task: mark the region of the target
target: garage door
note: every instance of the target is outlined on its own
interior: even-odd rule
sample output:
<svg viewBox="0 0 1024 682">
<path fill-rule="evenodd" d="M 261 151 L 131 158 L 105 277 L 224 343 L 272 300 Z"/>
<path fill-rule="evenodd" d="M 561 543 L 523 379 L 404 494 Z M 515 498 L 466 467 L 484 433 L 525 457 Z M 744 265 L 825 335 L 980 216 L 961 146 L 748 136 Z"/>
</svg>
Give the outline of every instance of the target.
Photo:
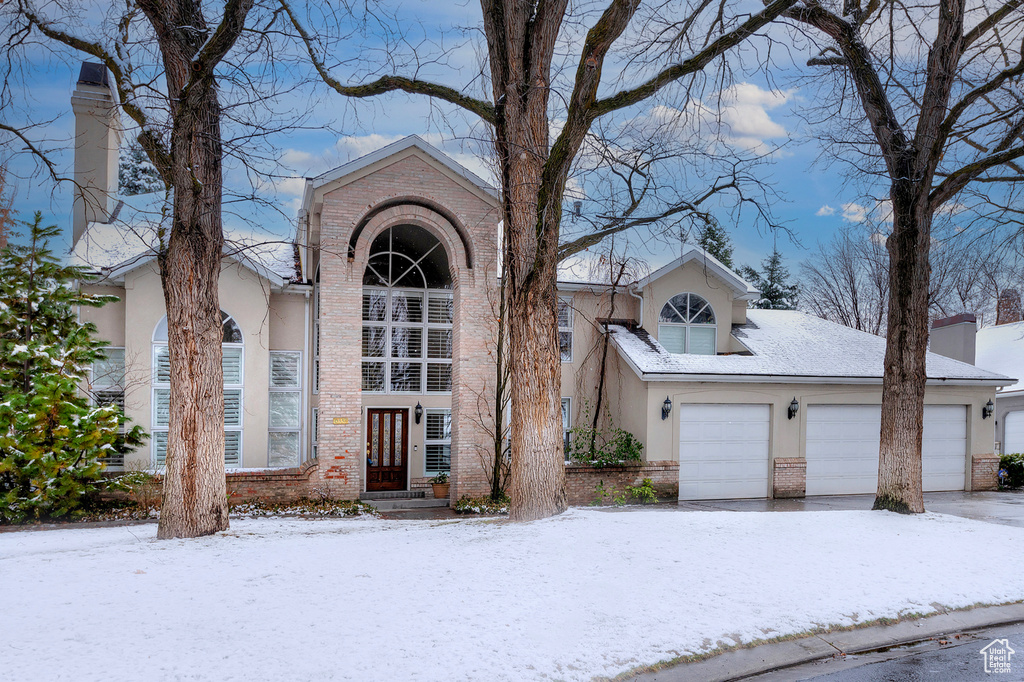
<svg viewBox="0 0 1024 682">
<path fill-rule="evenodd" d="M 1016 411 L 1007 413 L 1004 419 L 1004 442 L 1002 448 L 1002 452 L 1006 454 L 1024 453 L 1024 411 Z"/>
<path fill-rule="evenodd" d="M 807 495 L 863 494 L 876 493 L 880 422 L 880 405 L 813 405 L 808 408 L 806 444 L 807 468 Z M 965 406 L 926 406 L 924 415 L 923 462 L 923 487 L 925 491 L 962 490 L 965 484 L 967 422 Z"/>
<path fill-rule="evenodd" d="M 680 432 L 680 474 L 679 500 L 746 498 L 761 498 L 769 496 L 769 405 L 749 405 L 699 404 L 679 406 Z"/>
</svg>

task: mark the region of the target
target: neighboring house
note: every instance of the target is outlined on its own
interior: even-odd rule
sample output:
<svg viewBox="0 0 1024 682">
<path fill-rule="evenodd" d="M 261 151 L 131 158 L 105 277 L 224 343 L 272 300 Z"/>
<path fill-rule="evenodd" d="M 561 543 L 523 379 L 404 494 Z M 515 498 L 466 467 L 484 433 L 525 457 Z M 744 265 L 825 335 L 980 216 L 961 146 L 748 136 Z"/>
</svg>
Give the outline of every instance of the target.
<svg viewBox="0 0 1024 682">
<path fill-rule="evenodd" d="M 257 476 L 245 470 L 270 469 L 262 482 L 306 492 L 312 484 L 342 499 L 383 492 L 401 495 L 425 488 L 428 476 L 450 470 L 453 498 L 488 492 L 486 468 L 492 456 L 500 205 L 494 188 L 419 138 L 412 136 L 307 181 L 293 244 L 264 244 L 237 236 L 226 248 L 219 289 L 224 321 L 225 423 L 229 477 Z M 604 283 L 559 282 L 558 311 L 564 421 L 567 432 L 594 404 L 600 344 L 607 329 L 610 340 L 605 421 L 632 432 L 644 445 L 644 465 L 628 470 L 628 484 L 647 475 L 685 499 L 875 492 L 884 340 L 796 312 L 747 309 L 757 290 L 701 249 L 688 246 L 676 261 L 615 292 Z M 168 407 L 165 316 L 156 261 L 162 201 L 116 198 L 117 124 L 104 73 L 84 70 L 73 99 L 77 123 L 76 172 L 80 187 L 74 219 L 73 261 L 92 266 L 104 279 L 89 288 L 119 296 L 120 302 L 83 313 L 112 344 L 111 358 L 95 370 L 92 388 L 98 399 L 123 401 L 128 415 L 155 436 L 123 466 L 161 467 L 166 446 Z M 924 435 L 925 490 L 992 488 L 993 421 L 981 419 L 981 410 L 1008 378 L 929 353 Z M 568 466 L 571 499 L 588 500 L 599 479 L 611 481 L 621 474 Z"/>
<path fill-rule="evenodd" d="M 977 366 L 982 368 L 1018 379 L 1024 379 L 1024 322 L 1017 321 L 984 328 L 978 331 L 976 340 Z M 1024 382 L 1018 381 L 997 390 L 995 401 L 995 411 L 997 451 L 1004 454 L 1024 453 Z"/>
</svg>

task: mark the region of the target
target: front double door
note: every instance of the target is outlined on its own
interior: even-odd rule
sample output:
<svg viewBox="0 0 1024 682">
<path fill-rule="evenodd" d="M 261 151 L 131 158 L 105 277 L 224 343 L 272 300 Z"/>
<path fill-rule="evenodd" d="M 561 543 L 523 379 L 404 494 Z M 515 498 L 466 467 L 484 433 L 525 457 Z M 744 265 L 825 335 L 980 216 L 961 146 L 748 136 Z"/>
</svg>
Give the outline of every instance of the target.
<svg viewBox="0 0 1024 682">
<path fill-rule="evenodd" d="M 367 413 L 366 474 L 366 491 L 382 491 L 405 490 L 407 483 L 408 453 L 408 409 L 370 408 Z"/>
</svg>

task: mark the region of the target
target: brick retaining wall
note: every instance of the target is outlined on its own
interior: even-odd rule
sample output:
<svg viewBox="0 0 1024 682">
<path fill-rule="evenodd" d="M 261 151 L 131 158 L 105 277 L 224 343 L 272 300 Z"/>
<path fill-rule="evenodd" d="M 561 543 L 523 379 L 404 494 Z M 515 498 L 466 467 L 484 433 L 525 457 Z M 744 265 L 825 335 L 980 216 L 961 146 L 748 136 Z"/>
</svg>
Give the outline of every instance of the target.
<svg viewBox="0 0 1024 682">
<path fill-rule="evenodd" d="M 666 497 L 674 499 L 678 497 L 678 463 L 673 461 L 655 461 L 638 465 L 598 468 L 575 464 L 566 465 L 566 488 L 569 504 L 575 506 L 589 505 L 598 500 L 597 487 L 602 481 L 605 490 L 614 495 L 624 494 L 626 486 L 638 486 L 644 478 L 650 478 L 660 497 Z"/>
</svg>

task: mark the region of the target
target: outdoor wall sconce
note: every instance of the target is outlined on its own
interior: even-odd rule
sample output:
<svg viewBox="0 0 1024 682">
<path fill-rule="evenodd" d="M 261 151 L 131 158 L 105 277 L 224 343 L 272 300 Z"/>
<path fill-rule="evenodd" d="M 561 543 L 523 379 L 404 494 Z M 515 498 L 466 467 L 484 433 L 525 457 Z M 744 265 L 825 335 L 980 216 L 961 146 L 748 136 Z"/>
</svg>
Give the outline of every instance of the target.
<svg viewBox="0 0 1024 682">
<path fill-rule="evenodd" d="M 788 407 L 788 419 L 792 420 L 796 415 L 799 409 L 799 404 L 795 396 Z"/>
<path fill-rule="evenodd" d="M 982 409 L 982 418 L 986 419 L 992 416 L 994 412 L 994 405 L 992 400 L 990 399 Z"/>
<path fill-rule="evenodd" d="M 415 423 L 420 424 L 422 419 L 423 411 L 423 406 L 418 402 L 414 409 Z"/>
<path fill-rule="evenodd" d="M 662 405 L 662 411 L 661 416 L 662 420 L 666 420 L 671 412 L 672 407 L 672 403 L 669 397 L 667 396 Z"/>
</svg>

